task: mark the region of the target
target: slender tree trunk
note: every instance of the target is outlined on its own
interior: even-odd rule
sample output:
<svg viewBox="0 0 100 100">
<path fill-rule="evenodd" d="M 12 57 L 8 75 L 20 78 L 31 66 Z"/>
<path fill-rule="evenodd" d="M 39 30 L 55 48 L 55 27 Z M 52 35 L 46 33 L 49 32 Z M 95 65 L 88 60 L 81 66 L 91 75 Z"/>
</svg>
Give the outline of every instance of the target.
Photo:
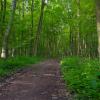
<svg viewBox="0 0 100 100">
<path fill-rule="evenodd" d="M 2 17 L 3 9 L 3 1 L 1 0 L 0 3 L 1 8 L 0 6 L 1 13 L 0 16 L 1 17 L 0 22 L 2 21 Z"/>
<path fill-rule="evenodd" d="M 33 17 L 34 5 L 34 0 L 31 0 L 31 31 L 30 38 L 33 38 L 33 29 L 34 25 L 33 21 Z M 32 56 L 33 54 L 33 39 L 31 39 L 30 44 L 29 55 Z"/>
<path fill-rule="evenodd" d="M 4 0 L 3 7 L 3 11 L 2 20 L 4 23 L 5 19 L 6 9 L 6 0 Z"/>
<path fill-rule="evenodd" d="M 73 43 L 73 33 L 72 26 L 70 26 L 70 44 L 69 42 L 70 48 L 70 54 L 72 57 L 73 53 L 73 46 L 74 48 Z"/>
<path fill-rule="evenodd" d="M 12 26 L 14 18 L 15 11 L 16 5 L 16 0 L 12 0 L 12 8 L 10 18 L 8 25 L 8 26 L 5 33 L 4 34 L 3 42 L 2 47 L 1 59 L 2 58 L 7 58 L 8 54 L 8 42 L 9 36 Z"/>
<path fill-rule="evenodd" d="M 36 56 L 37 55 L 37 51 L 39 43 L 40 38 L 40 34 L 42 30 L 42 25 L 44 12 L 45 2 L 45 0 L 42 0 L 41 9 L 40 18 L 39 19 L 37 31 L 35 39 L 35 40 L 34 44 L 35 42 L 34 49 L 34 55 Z"/>
<path fill-rule="evenodd" d="M 25 0 L 23 0 L 22 3 L 22 16 L 24 19 L 25 11 Z"/>
<path fill-rule="evenodd" d="M 0 4 L 1 2 L 1 9 L 0 22 L 0 32 L 5 21 L 6 9 L 6 0 L 2 1 L 4 0 L 1 0 Z"/>
<path fill-rule="evenodd" d="M 77 8 L 78 6 L 77 11 L 77 17 L 78 21 L 77 26 L 78 27 L 77 30 L 78 28 L 77 35 L 78 41 L 77 42 L 78 44 L 77 55 L 81 54 L 80 53 L 80 24 L 79 20 L 80 16 L 80 0 L 76 0 L 77 4 Z"/>
<path fill-rule="evenodd" d="M 98 38 L 98 48 L 99 60 L 100 58 L 100 0 L 96 0 L 96 9 L 97 21 L 97 26 Z"/>
<path fill-rule="evenodd" d="M 1 14 L 0 14 L 0 32 L 1 34 L 0 35 L 1 39 L 3 35 L 3 26 L 4 26 L 4 22 L 5 22 L 5 16 L 6 16 L 6 0 L 2 0 L 0 1 L 1 4 L 0 4 L 1 7 L 0 7 L 1 9 L 0 9 L 1 10 Z M 2 39 L 0 40 L 0 44 L 2 44 Z M 0 53 L 1 53 L 1 50 L 0 50 Z M 0 49 L 2 49 L 0 48 Z"/>
</svg>

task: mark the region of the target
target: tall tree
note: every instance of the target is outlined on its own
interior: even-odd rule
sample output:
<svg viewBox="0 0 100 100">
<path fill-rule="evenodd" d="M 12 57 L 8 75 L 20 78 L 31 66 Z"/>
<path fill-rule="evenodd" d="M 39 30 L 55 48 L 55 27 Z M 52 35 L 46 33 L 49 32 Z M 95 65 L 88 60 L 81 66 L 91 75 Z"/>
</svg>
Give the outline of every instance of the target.
<svg viewBox="0 0 100 100">
<path fill-rule="evenodd" d="M 47 4 L 47 0 L 42 0 L 41 7 L 41 11 L 39 20 L 36 34 L 35 38 L 35 42 L 33 43 L 35 43 L 34 50 L 34 55 L 37 55 L 37 51 L 39 43 L 40 38 L 40 34 L 42 30 L 42 25 L 44 12 L 45 5 Z"/>
<path fill-rule="evenodd" d="M 13 23 L 14 17 L 16 6 L 16 0 L 12 0 L 12 4 L 11 11 L 10 19 L 8 25 L 8 26 L 5 33 L 4 34 L 3 42 L 2 47 L 1 59 L 2 58 L 7 58 L 8 54 L 8 42 L 9 36 Z"/>
<path fill-rule="evenodd" d="M 78 30 L 77 33 L 78 45 L 77 43 L 78 47 L 77 53 L 79 56 L 80 50 L 80 21 L 79 23 L 80 17 L 80 0 L 75 1 L 77 2 L 77 17 L 78 21 L 77 26 L 78 26 L 77 29 Z"/>
<path fill-rule="evenodd" d="M 97 26 L 98 38 L 98 47 L 99 59 L 100 57 L 100 0 L 96 0 L 96 10 L 97 22 Z"/>
<path fill-rule="evenodd" d="M 30 49 L 29 53 L 31 57 L 33 53 L 33 40 L 34 42 L 33 38 L 33 34 L 34 22 L 33 24 L 34 20 L 33 18 L 34 14 L 33 16 L 34 12 L 33 14 L 34 8 L 34 0 L 31 0 L 31 30 L 30 39 L 31 37 L 30 44 Z"/>
</svg>

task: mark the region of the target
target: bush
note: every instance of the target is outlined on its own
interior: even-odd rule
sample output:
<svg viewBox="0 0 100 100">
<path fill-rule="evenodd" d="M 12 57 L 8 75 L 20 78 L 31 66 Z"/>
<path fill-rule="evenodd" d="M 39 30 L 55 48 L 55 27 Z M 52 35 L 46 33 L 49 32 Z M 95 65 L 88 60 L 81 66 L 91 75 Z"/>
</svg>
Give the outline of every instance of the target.
<svg viewBox="0 0 100 100">
<path fill-rule="evenodd" d="M 8 75 L 20 69 L 24 68 L 29 64 L 33 64 L 41 60 L 43 58 L 39 57 L 18 57 L 14 58 L 10 58 L 6 60 L 0 59 L 0 77 L 3 77 Z"/>
<path fill-rule="evenodd" d="M 92 60 L 84 58 L 74 57 L 70 57 L 63 59 L 61 62 L 61 67 L 62 65 L 61 69 L 63 76 L 64 79 L 66 83 L 70 90 L 77 94 L 77 100 L 100 100 L 100 64 L 98 60 L 94 59 Z"/>
</svg>

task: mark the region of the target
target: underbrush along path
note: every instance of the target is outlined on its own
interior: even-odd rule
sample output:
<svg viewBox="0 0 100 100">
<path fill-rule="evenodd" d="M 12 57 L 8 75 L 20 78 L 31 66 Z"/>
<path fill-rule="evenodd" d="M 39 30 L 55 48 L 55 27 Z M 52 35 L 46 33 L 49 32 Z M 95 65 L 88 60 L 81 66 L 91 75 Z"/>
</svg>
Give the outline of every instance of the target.
<svg viewBox="0 0 100 100">
<path fill-rule="evenodd" d="M 24 73 L 20 73 L 20 75 L 16 76 L 16 78 L 12 80 L 11 80 L 5 85 L 1 87 L 0 88 L 0 100 L 71 100 L 71 96 L 70 96 L 69 92 L 67 92 L 65 88 L 65 84 L 63 82 L 61 78 L 59 67 L 60 67 L 59 63 L 55 60 L 49 60 L 42 62 L 38 64 L 33 65 L 33 67 L 28 70 Z"/>
</svg>

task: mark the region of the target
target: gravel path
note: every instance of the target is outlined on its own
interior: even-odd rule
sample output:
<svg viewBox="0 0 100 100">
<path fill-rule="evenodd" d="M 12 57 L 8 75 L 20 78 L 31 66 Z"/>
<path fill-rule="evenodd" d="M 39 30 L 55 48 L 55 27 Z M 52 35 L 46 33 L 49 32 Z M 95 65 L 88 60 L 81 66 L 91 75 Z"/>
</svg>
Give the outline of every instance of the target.
<svg viewBox="0 0 100 100">
<path fill-rule="evenodd" d="M 0 88 L 0 100 L 71 100 L 71 98 L 69 94 L 70 93 L 65 90 L 65 85 L 62 80 L 60 74 L 59 69 L 59 65 L 58 61 L 54 60 L 49 60 L 42 62 L 38 64 L 33 65 L 32 68 L 27 69 L 24 73 L 21 73 L 15 76 L 17 77 L 9 81 L 8 82 L 7 84 L 1 87 Z"/>
</svg>

